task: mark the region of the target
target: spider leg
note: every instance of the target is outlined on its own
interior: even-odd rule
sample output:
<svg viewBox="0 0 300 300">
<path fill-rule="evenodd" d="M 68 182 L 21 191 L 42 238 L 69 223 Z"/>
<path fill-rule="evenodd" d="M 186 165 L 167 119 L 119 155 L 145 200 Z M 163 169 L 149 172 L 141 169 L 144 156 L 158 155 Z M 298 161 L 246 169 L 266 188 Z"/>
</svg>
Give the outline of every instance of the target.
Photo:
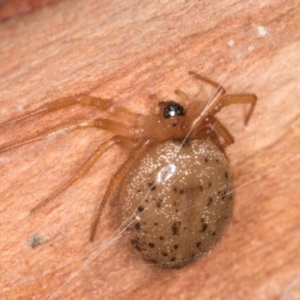
<svg viewBox="0 0 300 300">
<path fill-rule="evenodd" d="M 189 99 L 187 94 L 184 92 L 180 90 L 175 90 L 175 94 L 179 96 L 183 101 L 184 103 L 188 103 L 188 99 Z"/>
<path fill-rule="evenodd" d="M 99 207 L 95 218 L 91 228 L 90 242 L 93 242 L 96 233 L 97 227 L 98 224 L 104 208 L 111 195 L 118 187 L 127 173 L 128 171 L 137 160 L 142 154 L 144 152 L 148 145 L 151 141 L 151 139 L 145 139 L 147 140 L 142 140 L 137 147 L 133 152 L 131 156 L 119 170 L 110 183 L 102 200 Z"/>
<path fill-rule="evenodd" d="M 92 97 L 87 95 L 81 94 L 77 95 L 63 98 L 47 103 L 39 108 L 38 108 L 19 117 L 10 120 L 1 124 L 0 127 L 5 126 L 15 122 L 23 120 L 33 116 L 46 114 L 47 113 L 61 109 L 70 106 L 78 104 L 85 106 L 95 106 L 102 110 L 106 110 L 111 107 L 112 104 L 110 99 L 104 99 L 97 97 Z"/>
<path fill-rule="evenodd" d="M 84 176 L 104 153 L 113 146 L 117 144 L 119 144 L 128 149 L 132 149 L 134 148 L 134 144 L 129 138 L 122 136 L 118 136 L 116 135 L 107 141 L 101 144 L 97 149 L 85 162 L 80 168 L 74 176 L 60 188 L 51 195 L 31 209 L 31 213 L 37 210 L 52 200 L 52 199 L 65 190 L 76 181 Z"/>
<path fill-rule="evenodd" d="M 205 82 L 211 85 L 217 89 L 218 95 L 216 95 L 214 103 L 215 104 L 210 107 L 209 106 L 208 113 L 210 115 L 214 115 L 220 111 L 223 107 L 233 104 L 249 104 L 251 105 L 249 110 L 245 118 L 244 123 L 246 125 L 247 125 L 256 105 L 257 101 L 257 96 L 253 94 L 226 94 L 225 90 L 222 86 L 215 82 L 192 71 L 190 71 L 189 74 L 194 76 L 195 78 Z"/>
<path fill-rule="evenodd" d="M 203 127 L 202 129 L 197 132 L 196 137 L 203 140 L 209 139 L 210 140 L 222 151 L 223 151 L 222 144 L 219 139 L 217 133 L 209 127 Z"/>
<path fill-rule="evenodd" d="M 201 129 L 196 135 L 201 137 L 202 138 L 209 137 L 216 144 L 221 148 L 224 148 L 234 143 L 234 139 L 230 133 L 216 117 L 212 116 L 209 116 L 205 118 L 204 128 Z M 222 144 L 216 134 L 217 133 L 224 141 Z"/>
<path fill-rule="evenodd" d="M 226 92 L 224 88 L 219 84 L 205 77 L 200 75 L 201 74 L 198 74 L 193 71 L 189 71 L 189 74 L 193 76 L 197 79 L 207 83 L 216 88 L 219 93 L 221 94 L 225 94 Z"/>
<path fill-rule="evenodd" d="M 250 108 L 245 118 L 244 123 L 246 125 L 247 125 L 253 112 L 257 102 L 257 96 L 254 94 L 225 94 L 227 95 L 223 95 L 220 99 L 220 109 L 226 106 L 233 104 L 250 104 Z"/>
<path fill-rule="evenodd" d="M 0 153 L 2 153 L 15 148 L 37 141 L 52 135 L 58 132 L 73 130 L 77 129 L 81 129 L 94 127 L 110 131 L 118 135 L 130 136 L 130 132 L 128 128 L 121 123 L 113 121 L 107 119 L 97 118 L 99 119 L 85 120 L 76 120 L 66 124 L 59 125 L 51 129 L 41 133 L 17 143 L 1 147 L 0 149 Z"/>
</svg>

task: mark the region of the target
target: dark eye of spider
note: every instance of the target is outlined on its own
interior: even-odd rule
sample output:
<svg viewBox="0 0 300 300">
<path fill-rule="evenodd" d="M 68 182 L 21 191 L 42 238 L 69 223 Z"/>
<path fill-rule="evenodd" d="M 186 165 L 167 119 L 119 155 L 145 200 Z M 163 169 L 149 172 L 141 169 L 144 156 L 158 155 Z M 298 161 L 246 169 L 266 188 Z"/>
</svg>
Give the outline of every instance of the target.
<svg viewBox="0 0 300 300">
<path fill-rule="evenodd" d="M 186 112 L 183 107 L 179 104 L 173 101 L 166 101 L 165 104 L 165 106 L 163 114 L 165 118 L 169 118 L 177 116 L 184 116 Z"/>
</svg>

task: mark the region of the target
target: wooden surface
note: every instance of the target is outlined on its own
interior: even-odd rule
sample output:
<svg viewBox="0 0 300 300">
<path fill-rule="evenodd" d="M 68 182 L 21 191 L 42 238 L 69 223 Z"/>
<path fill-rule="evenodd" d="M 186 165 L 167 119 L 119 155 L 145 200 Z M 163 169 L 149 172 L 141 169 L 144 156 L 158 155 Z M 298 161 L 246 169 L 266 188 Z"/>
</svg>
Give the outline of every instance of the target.
<svg viewBox="0 0 300 300">
<path fill-rule="evenodd" d="M 34 11 L 56 2 L 58 2 L 61 0 L 0 0 L 0 23 L 9 19 L 18 17 L 22 15 L 33 13 Z"/>
<path fill-rule="evenodd" d="M 161 270 L 144 263 L 118 231 L 118 202 L 115 198 L 106 208 L 94 243 L 88 243 L 91 223 L 97 206 L 112 176 L 127 155 L 125 151 L 116 148 L 105 155 L 86 176 L 42 209 L 31 215 L 30 209 L 65 182 L 100 143 L 111 135 L 97 130 L 84 130 L 59 135 L 0 155 L 0 251 L 1 255 L 0 276 L 0 299 L 253 299 L 300 299 L 300 209 L 299 205 L 300 159 L 300 89 L 299 82 L 300 60 L 300 13 L 298 1 L 255 1 L 251 0 L 197 1 L 69 1 L 61 2 L 0 23 L 0 123 L 57 98 L 84 92 L 96 96 L 112 98 L 115 104 L 127 106 L 130 111 L 148 114 L 151 103 L 148 95 L 155 92 L 163 99 L 174 98 L 173 90 L 180 88 L 193 96 L 190 101 L 207 101 L 209 93 L 204 98 L 203 85 L 198 85 L 186 74 L 191 69 L 221 83 L 231 93 L 255 93 L 260 100 L 248 127 L 244 128 L 243 121 L 246 110 L 240 106 L 232 106 L 220 113 L 220 118 L 237 140 L 227 151 L 236 179 L 236 205 L 233 220 L 220 244 L 204 259 L 179 270 Z M 74 107 L 39 118 L 0 128 L 0 144 L 20 139 L 35 132 L 75 118 L 86 117 L 91 118 L 102 114 L 94 109 Z M 196 86 L 200 88 L 201 99 L 195 97 Z"/>
</svg>

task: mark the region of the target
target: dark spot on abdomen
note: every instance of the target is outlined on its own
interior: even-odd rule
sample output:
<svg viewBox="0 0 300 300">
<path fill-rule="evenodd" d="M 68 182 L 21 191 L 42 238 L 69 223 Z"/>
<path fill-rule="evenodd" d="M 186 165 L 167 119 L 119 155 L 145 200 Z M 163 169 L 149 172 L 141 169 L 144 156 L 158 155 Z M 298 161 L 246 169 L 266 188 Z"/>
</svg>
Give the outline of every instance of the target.
<svg viewBox="0 0 300 300">
<path fill-rule="evenodd" d="M 181 222 L 176 222 L 172 225 L 171 229 L 172 227 L 172 231 L 173 235 L 177 235 L 179 230 L 179 228 L 181 224 Z"/>
<path fill-rule="evenodd" d="M 131 244 L 132 244 L 134 248 L 140 252 L 143 250 L 141 249 L 138 241 L 136 240 L 131 240 Z"/>
<path fill-rule="evenodd" d="M 156 188 L 155 184 L 153 183 L 155 182 L 150 182 L 152 183 L 148 183 L 148 185 L 151 191 L 154 191 Z"/>
<path fill-rule="evenodd" d="M 140 223 L 136 223 L 135 226 L 135 227 L 137 231 L 141 230 L 141 226 Z"/>
<path fill-rule="evenodd" d="M 205 222 L 202 226 L 202 232 L 205 232 L 208 226 L 207 222 L 206 224 Z"/>
</svg>

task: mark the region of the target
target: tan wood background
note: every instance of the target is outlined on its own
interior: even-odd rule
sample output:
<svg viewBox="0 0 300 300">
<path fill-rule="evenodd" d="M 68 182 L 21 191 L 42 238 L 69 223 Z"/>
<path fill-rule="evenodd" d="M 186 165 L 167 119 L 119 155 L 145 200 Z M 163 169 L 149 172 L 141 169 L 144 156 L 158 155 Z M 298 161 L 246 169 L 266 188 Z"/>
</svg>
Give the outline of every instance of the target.
<svg viewBox="0 0 300 300">
<path fill-rule="evenodd" d="M 156 93 L 162 98 L 173 98 L 176 87 L 193 94 L 196 85 L 186 73 L 191 69 L 221 83 L 231 93 L 255 92 L 260 100 L 248 127 L 243 126 L 245 110 L 242 106 L 232 106 L 220 113 L 220 118 L 237 140 L 227 151 L 236 179 L 236 205 L 233 220 L 223 239 L 207 257 L 180 270 L 161 270 L 146 264 L 119 234 L 118 205 L 117 197 L 106 207 L 95 242 L 88 242 L 91 223 L 97 206 L 113 174 L 128 154 L 116 148 L 107 153 L 87 175 L 41 210 L 29 216 L 29 210 L 69 178 L 100 143 L 109 137 L 109 133 L 91 129 L 62 134 L 0 155 L 0 299 L 269 299 L 300 299 L 300 293 L 300 196 L 300 146 L 300 9 L 299 1 L 269 0 L 179 1 L 98 1 L 94 0 L 78 1 L 65 0 L 43 7 L 35 6 L 25 14 L 14 14 L 15 5 L 9 16 L 4 14 L 4 3 L 0 8 L 1 23 L 0 28 L 0 123 L 57 98 L 84 92 L 96 96 L 112 98 L 115 104 L 124 105 L 131 111 L 149 114 L 150 103 L 149 94 Z M 72 119 L 86 117 L 91 118 L 102 114 L 94 109 L 74 107 L 39 118 L 0 128 L 0 144 L 4 144 Z M 193 97 L 191 101 L 207 101 Z"/>
</svg>

